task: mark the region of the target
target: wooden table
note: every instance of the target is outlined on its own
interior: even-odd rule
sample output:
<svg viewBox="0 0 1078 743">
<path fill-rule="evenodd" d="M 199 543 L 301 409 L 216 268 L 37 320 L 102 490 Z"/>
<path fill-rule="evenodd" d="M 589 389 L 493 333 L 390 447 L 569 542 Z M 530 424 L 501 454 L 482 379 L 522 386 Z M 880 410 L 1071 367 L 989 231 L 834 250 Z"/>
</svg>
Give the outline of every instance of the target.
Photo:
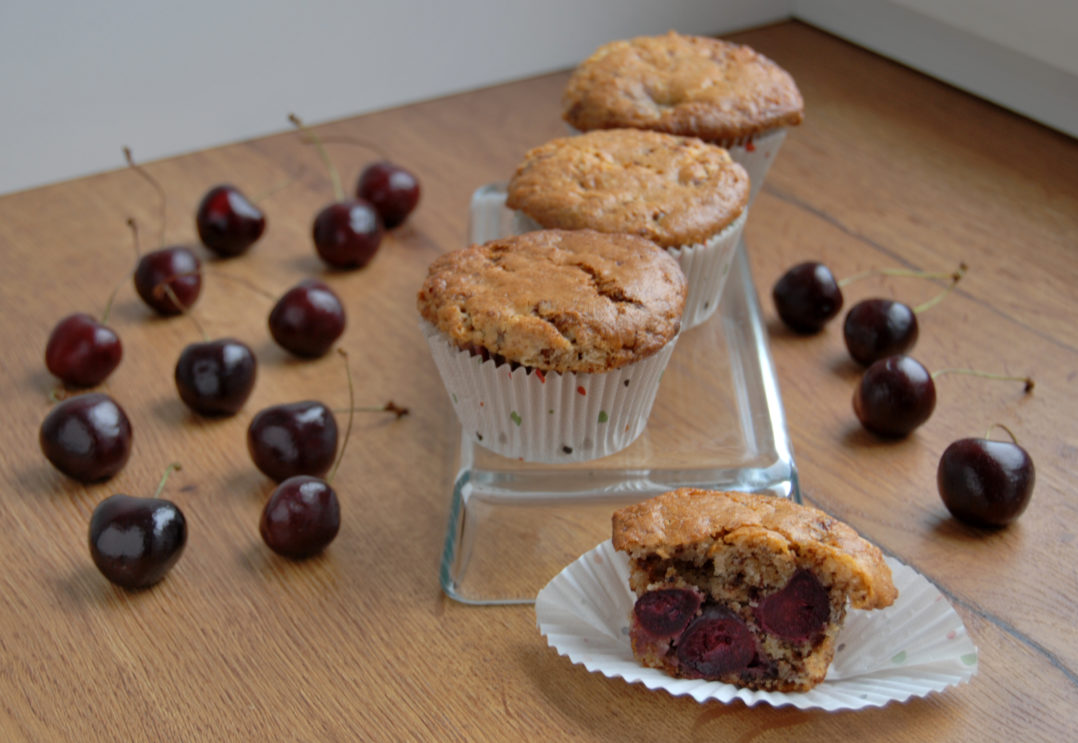
<svg viewBox="0 0 1078 743">
<path fill-rule="evenodd" d="M 256 521 L 272 484 L 251 467 L 243 441 L 250 415 L 269 404 L 307 398 L 345 407 L 348 393 L 340 356 L 298 362 L 273 345 L 264 327 L 270 301 L 210 273 L 194 313 L 209 335 L 246 338 L 260 358 L 259 382 L 243 413 L 220 421 L 195 417 L 180 403 L 171 379 L 175 357 L 199 335 L 188 319 L 158 319 L 139 303 L 126 278 L 134 261 L 126 217 L 138 219 L 145 242 L 156 241 L 158 205 L 148 184 L 127 169 L 0 198 L 3 411 L 0 577 L 0 738 L 7 740 L 787 740 L 1065 740 L 1075 733 L 1078 704 L 1078 546 L 1071 478 L 1078 456 L 1077 427 L 1078 148 L 1073 140 L 795 22 L 734 35 L 774 58 L 795 75 L 807 103 L 807 122 L 790 134 L 753 211 L 746 233 L 806 500 L 847 522 L 944 589 L 980 649 L 980 672 L 968 685 L 879 709 L 840 713 L 696 702 L 589 673 L 546 647 L 529 606 L 471 607 L 445 598 L 437 581 L 459 430 L 415 322 L 414 295 L 429 261 L 466 240 L 469 197 L 477 186 L 505 178 L 527 148 L 563 133 L 558 100 L 567 75 L 557 74 L 325 125 L 323 136 L 368 139 L 421 175 L 424 200 L 408 224 L 388 237 L 374 263 L 360 272 L 326 273 L 310 246 L 309 221 L 332 193 L 315 153 L 282 124 L 281 135 L 145 165 L 168 191 L 167 242 L 192 242 L 194 208 L 208 186 L 229 180 L 253 195 L 292 177 L 295 182 L 265 200 L 268 233 L 248 256 L 209 264 L 211 271 L 243 276 L 276 294 L 308 275 L 323 276 L 344 297 L 350 322 L 344 338 L 361 403 L 394 401 L 412 408 L 408 417 L 361 414 L 336 481 L 344 514 L 341 533 L 324 555 L 300 564 L 277 558 L 259 540 Z M 924 316 L 916 356 L 931 369 L 960 366 L 1033 375 L 1038 386 L 1029 396 L 1016 384 L 953 376 L 938 379 L 939 405 L 929 422 L 905 440 L 883 442 L 859 428 L 849 404 L 858 369 L 847 359 L 837 321 L 816 337 L 793 336 L 775 320 L 770 286 L 788 266 L 805 259 L 823 259 L 839 277 L 884 265 L 946 270 L 965 260 L 971 269 L 953 296 Z M 59 475 L 42 457 L 35 439 L 55 383 L 41 363 L 46 336 L 59 317 L 78 309 L 98 314 L 116 284 L 121 284 L 111 322 L 123 337 L 126 358 L 105 386 L 126 408 L 136 433 L 128 466 L 108 484 L 84 487 Z M 85 533 L 93 505 L 110 493 L 150 494 L 168 461 L 183 463 L 165 491 L 188 516 L 190 535 L 185 555 L 168 577 L 153 589 L 130 594 L 107 583 L 88 558 Z M 948 518 L 934 486 L 938 455 L 955 438 L 981 434 L 996 421 L 1014 430 L 1039 467 L 1034 501 L 1019 522 L 999 532 L 974 531 Z M 872 279 L 847 287 L 847 304 L 874 294 L 920 302 L 938 287 L 913 279 Z M 371 154 L 355 147 L 330 146 L 348 181 Z"/>
</svg>

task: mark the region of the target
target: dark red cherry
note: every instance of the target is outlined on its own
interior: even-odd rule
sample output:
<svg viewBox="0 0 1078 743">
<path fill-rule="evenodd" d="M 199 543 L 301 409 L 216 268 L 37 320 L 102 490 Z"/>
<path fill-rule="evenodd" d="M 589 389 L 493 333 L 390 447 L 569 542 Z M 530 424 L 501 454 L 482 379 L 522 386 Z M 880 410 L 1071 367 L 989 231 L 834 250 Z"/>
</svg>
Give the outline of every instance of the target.
<svg viewBox="0 0 1078 743">
<path fill-rule="evenodd" d="M 318 401 L 302 401 L 268 407 L 258 412 L 250 422 L 247 432 L 248 451 L 257 468 L 278 483 L 296 475 L 324 476 L 332 465 L 338 442 L 338 427 L 332 411 Z"/>
<path fill-rule="evenodd" d="M 316 250 L 325 263 L 333 267 L 346 269 L 363 267 L 373 258 L 380 245 L 383 234 L 383 226 L 376 210 L 369 202 L 360 199 L 335 203 L 326 207 L 316 216 L 313 226 L 313 237 Z"/>
<path fill-rule="evenodd" d="M 137 292 L 144 302 L 158 313 L 165 316 L 176 315 L 190 308 L 197 300 L 201 290 L 201 263 L 193 252 L 181 245 L 157 250 L 143 255 L 138 262 L 134 275 L 134 283 Z M 165 289 L 166 285 L 171 289 L 171 293 Z M 182 306 L 177 306 L 176 299 Z"/>
<path fill-rule="evenodd" d="M 747 667 L 756 653 L 755 642 L 751 632 L 741 619 L 728 610 L 717 606 L 711 606 L 689 624 L 677 644 L 677 656 L 683 669 L 702 678 L 713 680 L 730 673 L 739 671 Z"/>
<path fill-rule="evenodd" d="M 117 493 L 100 502 L 94 509 L 89 526 L 89 546 L 94 563 L 107 579 L 123 588 L 136 589 L 150 586 L 161 580 L 180 558 L 187 540 L 186 522 L 182 512 L 173 502 L 164 499 L 137 497 Z"/>
<path fill-rule="evenodd" d="M 93 387 L 104 381 L 120 363 L 123 354 L 121 341 L 115 332 L 88 314 L 76 313 L 63 318 L 53 329 L 48 340 L 45 353 L 45 360 L 48 370 L 65 384 L 76 387 Z"/>
<path fill-rule="evenodd" d="M 684 629 L 700 608 L 701 598 L 697 592 L 685 589 L 672 588 L 648 591 L 639 597 L 634 606 L 634 614 L 640 627 L 655 637 L 665 637 L 677 635 Z"/>
<path fill-rule="evenodd" d="M 87 393 L 69 398 L 56 405 L 44 419 L 39 432 L 39 443 L 46 458 L 61 472 L 79 481 L 87 483 L 106 480 L 121 470 L 129 458 L 132 442 L 132 428 L 124 410 L 110 397 L 102 393 Z"/>
<path fill-rule="evenodd" d="M 792 642 L 803 642 L 819 634 L 830 617 L 830 602 L 828 592 L 816 577 L 808 570 L 798 570 L 784 588 L 765 597 L 755 609 L 755 615 L 762 629 L 771 634 Z"/>
<path fill-rule="evenodd" d="M 174 378 L 180 397 L 189 408 L 204 415 L 233 415 L 241 409 L 248 398 L 255 384 L 257 364 L 255 355 L 247 345 L 235 339 L 226 338 L 212 341 L 193 343 L 184 348 L 176 364 Z"/>
<path fill-rule="evenodd" d="M 321 552 L 337 535 L 340 524 L 339 502 L 335 492 L 326 481 L 315 477 L 300 475 L 286 480 L 277 486 L 264 507 L 260 523 L 260 533 L 265 543 L 276 553 L 293 558 L 305 558 Z"/>
<path fill-rule="evenodd" d="M 840 311 L 843 304 L 842 292 L 830 269 L 818 262 L 804 262 L 789 269 L 774 285 L 772 295 L 777 312 L 784 323 L 794 331 L 805 334 L 817 332 Z"/>
<path fill-rule="evenodd" d="M 954 517 L 963 522 L 978 526 L 996 527 L 1008 525 L 1022 514 L 1030 501 L 1035 481 L 1035 468 L 1027 451 L 1014 442 L 989 440 L 984 438 L 965 438 L 953 442 L 944 452 L 940 460 L 937 475 L 938 490 L 945 505 Z"/>
<path fill-rule="evenodd" d="M 865 428 L 883 436 L 898 437 L 907 435 L 927 420 L 935 409 L 936 395 L 934 381 L 925 367 L 910 356 L 896 355 L 877 361 L 867 368 L 855 390 L 853 398 L 853 408 L 856 415 Z"/>
<path fill-rule="evenodd" d="M 285 293 L 277 302 L 271 311 L 268 322 L 271 335 L 280 346 L 301 357 L 316 357 L 324 355 L 341 335 L 345 327 L 345 311 L 337 295 L 323 282 L 313 279 L 306 279 Z"/>
<path fill-rule="evenodd" d="M 202 244 L 221 257 L 237 256 L 246 252 L 263 234 L 266 224 L 265 214 L 253 204 L 235 186 L 227 185 L 217 185 L 205 194 L 196 212 L 196 225 Z"/>
<path fill-rule="evenodd" d="M 852 358 L 865 366 L 885 357 L 906 352 L 916 344 L 919 331 L 917 316 L 913 309 L 904 303 L 887 299 L 867 299 L 855 304 L 846 315 L 843 330 L 845 343 Z"/>
<path fill-rule="evenodd" d="M 403 223 L 416 206 L 420 197 L 420 187 L 418 179 L 409 171 L 388 161 L 379 161 L 369 165 L 362 171 L 357 184 L 356 195 L 372 204 L 380 216 L 385 227 L 390 230 Z"/>
</svg>

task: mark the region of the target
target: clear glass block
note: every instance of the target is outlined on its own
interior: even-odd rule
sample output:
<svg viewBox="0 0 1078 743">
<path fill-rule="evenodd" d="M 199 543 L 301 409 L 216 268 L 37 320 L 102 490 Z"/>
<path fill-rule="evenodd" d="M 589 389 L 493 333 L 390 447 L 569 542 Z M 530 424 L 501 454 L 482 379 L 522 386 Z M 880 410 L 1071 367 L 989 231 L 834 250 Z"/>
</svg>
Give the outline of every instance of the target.
<svg viewBox="0 0 1078 743">
<path fill-rule="evenodd" d="M 596 460 L 560 465 L 529 463 L 498 456 L 462 435 L 459 464 L 451 493 L 452 501 L 440 573 L 441 587 L 452 599 L 471 604 L 531 603 L 539 590 L 576 557 L 610 537 L 611 513 L 617 508 L 681 486 L 774 493 L 800 502 L 797 475 L 759 303 L 742 241 L 717 311 L 706 322 L 682 333 L 667 368 L 646 429 L 627 449 Z M 519 232 L 519 219 L 505 207 L 504 185 L 494 184 L 477 189 L 471 203 L 470 242 L 477 243 Z"/>
</svg>

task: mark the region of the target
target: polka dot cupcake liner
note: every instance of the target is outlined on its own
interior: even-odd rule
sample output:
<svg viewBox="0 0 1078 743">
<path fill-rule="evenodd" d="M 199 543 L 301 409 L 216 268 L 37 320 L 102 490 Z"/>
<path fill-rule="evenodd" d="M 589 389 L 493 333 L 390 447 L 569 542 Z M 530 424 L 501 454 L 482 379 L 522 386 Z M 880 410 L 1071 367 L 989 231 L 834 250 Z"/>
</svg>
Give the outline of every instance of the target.
<svg viewBox="0 0 1078 743">
<path fill-rule="evenodd" d="M 462 435 L 502 456 L 537 463 L 569 463 L 596 459 L 625 449 L 643 432 L 657 393 L 660 379 L 674 349 L 676 338 L 649 357 L 609 372 L 587 374 L 546 372 L 497 362 L 459 349 L 428 322 L 420 323 L 436 365 L 462 427 Z"/>
<path fill-rule="evenodd" d="M 922 575 L 894 558 L 887 558 L 899 596 L 893 606 L 873 611 L 850 610 L 837 639 L 836 653 L 823 682 L 807 692 L 783 692 L 745 689 L 721 682 L 675 678 L 657 669 L 644 667 L 635 660 L 629 637 L 629 618 L 636 596 L 629 587 L 629 559 L 607 540 L 568 566 L 538 593 L 535 604 L 538 628 L 558 653 L 594 672 L 679 696 L 689 696 L 699 702 L 740 700 L 750 706 L 757 704 L 835 711 L 877 707 L 928 695 L 971 680 L 978 670 L 979 654 L 960 617 L 940 591 Z"/>
</svg>

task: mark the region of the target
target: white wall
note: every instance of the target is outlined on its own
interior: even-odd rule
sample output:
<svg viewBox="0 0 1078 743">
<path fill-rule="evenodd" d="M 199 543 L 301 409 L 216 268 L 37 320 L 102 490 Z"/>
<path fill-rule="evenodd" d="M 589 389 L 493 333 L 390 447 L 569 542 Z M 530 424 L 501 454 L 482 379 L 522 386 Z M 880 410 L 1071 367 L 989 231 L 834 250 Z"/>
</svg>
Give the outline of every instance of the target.
<svg viewBox="0 0 1078 743">
<path fill-rule="evenodd" d="M 1078 0 L 463 0 L 186 0 L 168 3 L 152 0 L 0 0 L 0 194 L 122 166 L 121 146 L 130 145 L 139 160 L 144 161 L 284 130 L 290 110 L 315 123 L 569 67 L 606 40 L 669 30 L 698 33 L 724 33 L 796 16 L 1078 137 Z"/>
<path fill-rule="evenodd" d="M 1078 0 L 792 0 L 792 12 L 797 17 L 1072 136 L 1078 137 Z"/>
<path fill-rule="evenodd" d="M 293 0 L 185 0 L 165 3 L 152 0 L 57 0 L 0 0 L 0 193 L 123 166 L 121 147 L 126 144 L 143 161 L 288 129 L 287 114 L 293 110 L 311 124 L 569 67 L 607 40 L 674 29 L 705 34 L 733 31 L 788 17 L 789 0 Z"/>
</svg>

